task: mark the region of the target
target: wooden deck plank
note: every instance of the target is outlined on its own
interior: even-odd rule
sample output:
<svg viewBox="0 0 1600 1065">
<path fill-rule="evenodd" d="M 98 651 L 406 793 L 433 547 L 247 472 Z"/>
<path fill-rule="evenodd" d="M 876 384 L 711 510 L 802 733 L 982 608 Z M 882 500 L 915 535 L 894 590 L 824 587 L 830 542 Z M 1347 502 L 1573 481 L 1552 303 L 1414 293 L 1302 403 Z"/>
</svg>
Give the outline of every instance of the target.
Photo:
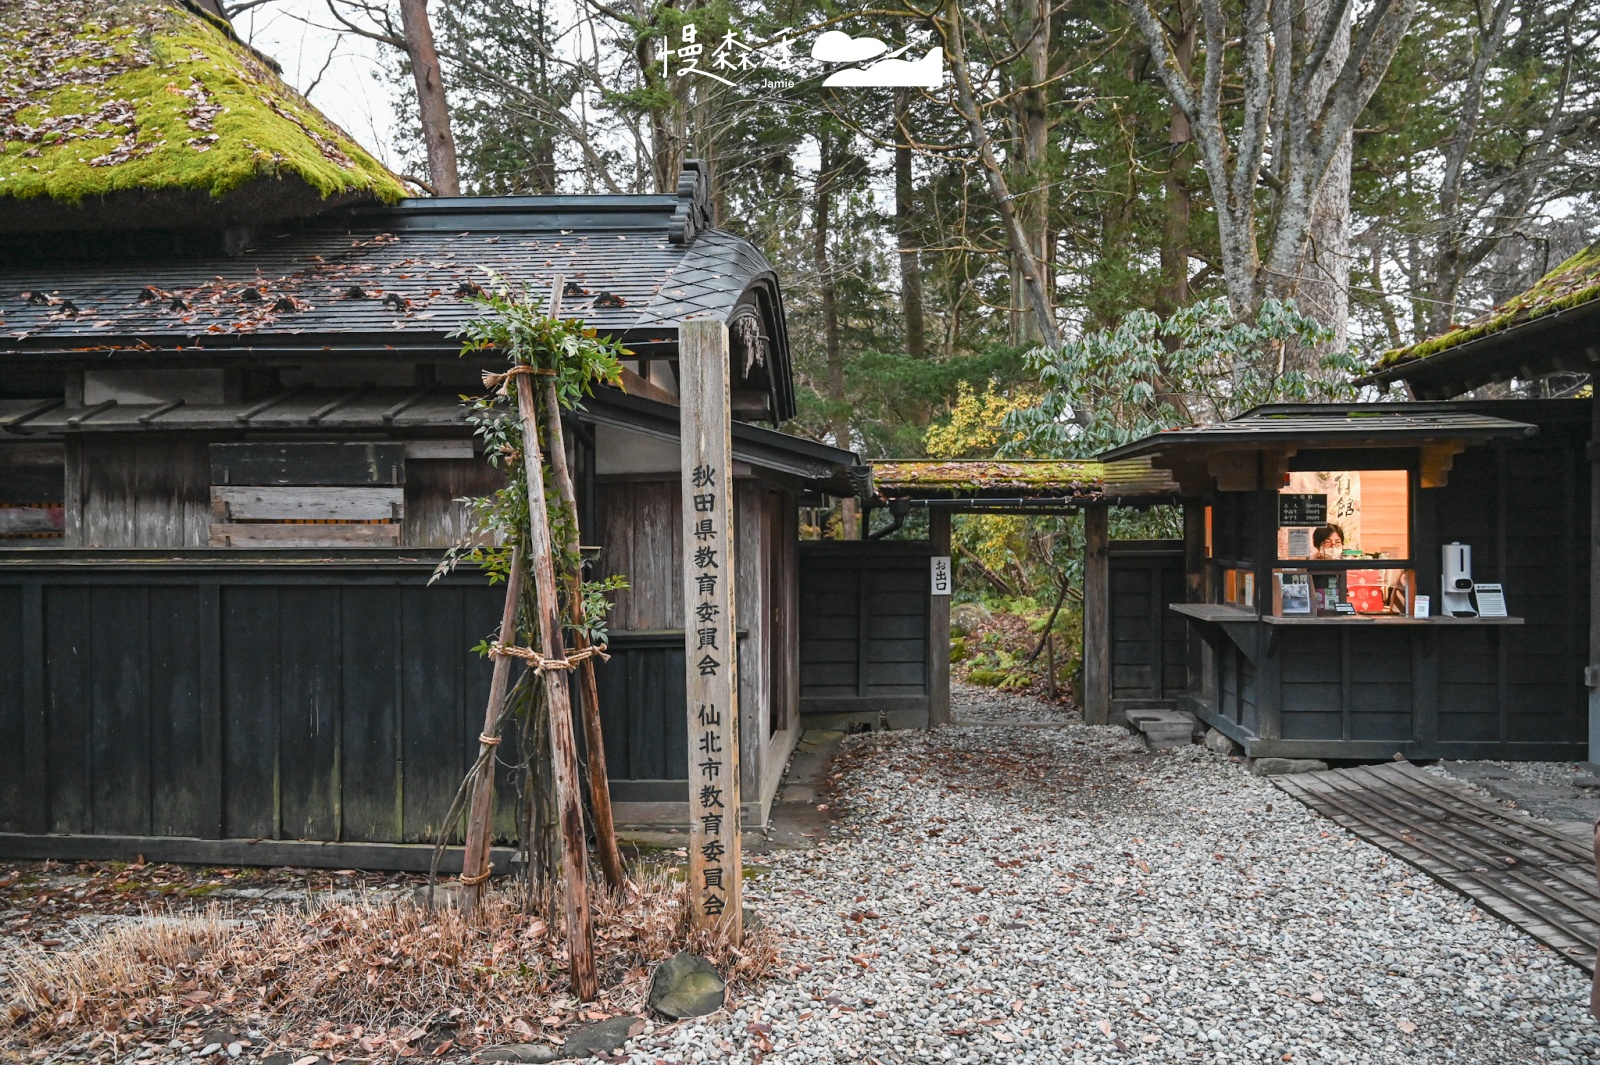
<svg viewBox="0 0 1600 1065">
<path fill-rule="evenodd" d="M 1425 772 L 1406 762 L 1274 778 L 1279 789 L 1343 828 L 1403 860 L 1530 935 L 1582 969 L 1592 972 L 1600 934 L 1600 890 L 1590 853 L 1571 838 L 1519 811 L 1499 807 L 1472 794 L 1465 786 Z"/>
</svg>

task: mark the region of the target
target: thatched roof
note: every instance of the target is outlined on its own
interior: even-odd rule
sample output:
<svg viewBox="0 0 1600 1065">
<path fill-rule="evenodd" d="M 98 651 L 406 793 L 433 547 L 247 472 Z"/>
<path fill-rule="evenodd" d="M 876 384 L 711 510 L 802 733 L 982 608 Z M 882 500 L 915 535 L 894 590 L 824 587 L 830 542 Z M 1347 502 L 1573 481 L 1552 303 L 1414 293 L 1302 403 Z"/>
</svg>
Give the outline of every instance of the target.
<svg viewBox="0 0 1600 1065">
<path fill-rule="evenodd" d="M 239 40 L 226 22 L 198 5 L 157 0 L 0 0 L 0 232 L 116 228 L 208 228 L 311 215 L 334 205 L 367 201 L 393 202 L 406 194 L 401 181 L 284 82 L 269 61 Z"/>
<path fill-rule="evenodd" d="M 1547 316 L 1574 309 L 1600 297 L 1600 243 L 1585 249 L 1553 269 L 1529 289 L 1482 315 L 1441 335 L 1404 347 L 1384 352 L 1372 369 L 1376 372 L 1424 359 Z"/>
</svg>

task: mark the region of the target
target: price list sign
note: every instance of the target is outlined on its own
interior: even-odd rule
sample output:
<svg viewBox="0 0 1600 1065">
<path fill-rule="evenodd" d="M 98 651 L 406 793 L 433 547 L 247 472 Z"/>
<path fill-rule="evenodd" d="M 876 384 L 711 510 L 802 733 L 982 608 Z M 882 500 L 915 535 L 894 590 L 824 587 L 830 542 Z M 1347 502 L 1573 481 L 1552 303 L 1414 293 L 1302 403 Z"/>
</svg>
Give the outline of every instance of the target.
<svg viewBox="0 0 1600 1065">
<path fill-rule="evenodd" d="M 726 922 L 736 943 L 742 932 L 742 863 L 739 819 L 740 773 L 732 539 L 732 483 L 726 326 L 716 321 L 691 321 L 680 327 L 684 599 L 688 707 L 690 839 L 688 883 L 693 922 L 698 928 Z"/>
</svg>

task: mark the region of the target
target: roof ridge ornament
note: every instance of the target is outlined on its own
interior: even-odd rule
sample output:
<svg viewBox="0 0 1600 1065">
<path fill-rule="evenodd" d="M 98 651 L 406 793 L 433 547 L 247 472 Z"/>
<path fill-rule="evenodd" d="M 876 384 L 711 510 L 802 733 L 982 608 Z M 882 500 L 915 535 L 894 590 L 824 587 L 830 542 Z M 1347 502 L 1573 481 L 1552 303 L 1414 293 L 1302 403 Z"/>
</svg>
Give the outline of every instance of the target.
<svg viewBox="0 0 1600 1065">
<path fill-rule="evenodd" d="M 711 227 L 712 221 L 709 166 L 704 160 L 687 159 L 679 175 L 676 194 L 678 201 L 669 224 L 668 238 L 671 244 L 690 245 L 701 231 Z"/>
</svg>

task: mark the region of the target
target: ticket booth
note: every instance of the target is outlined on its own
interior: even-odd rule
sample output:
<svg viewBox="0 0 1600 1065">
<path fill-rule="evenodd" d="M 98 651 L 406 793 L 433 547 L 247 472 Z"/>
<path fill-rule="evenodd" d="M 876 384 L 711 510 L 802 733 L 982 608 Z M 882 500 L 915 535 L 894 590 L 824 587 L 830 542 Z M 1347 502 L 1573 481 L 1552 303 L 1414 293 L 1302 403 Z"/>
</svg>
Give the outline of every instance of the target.
<svg viewBox="0 0 1600 1065">
<path fill-rule="evenodd" d="M 1188 522 L 1189 554 L 1196 569 L 1183 601 L 1167 604 L 1202 640 L 1181 704 L 1258 756 L 1366 759 L 1404 757 L 1575 759 L 1585 757 L 1589 488 L 1584 450 L 1589 430 L 1588 404 L 1565 401 L 1263 406 L 1229 422 L 1160 433 L 1105 454 L 1107 460 L 1142 458 L 1171 473 L 1204 520 Z"/>
</svg>

